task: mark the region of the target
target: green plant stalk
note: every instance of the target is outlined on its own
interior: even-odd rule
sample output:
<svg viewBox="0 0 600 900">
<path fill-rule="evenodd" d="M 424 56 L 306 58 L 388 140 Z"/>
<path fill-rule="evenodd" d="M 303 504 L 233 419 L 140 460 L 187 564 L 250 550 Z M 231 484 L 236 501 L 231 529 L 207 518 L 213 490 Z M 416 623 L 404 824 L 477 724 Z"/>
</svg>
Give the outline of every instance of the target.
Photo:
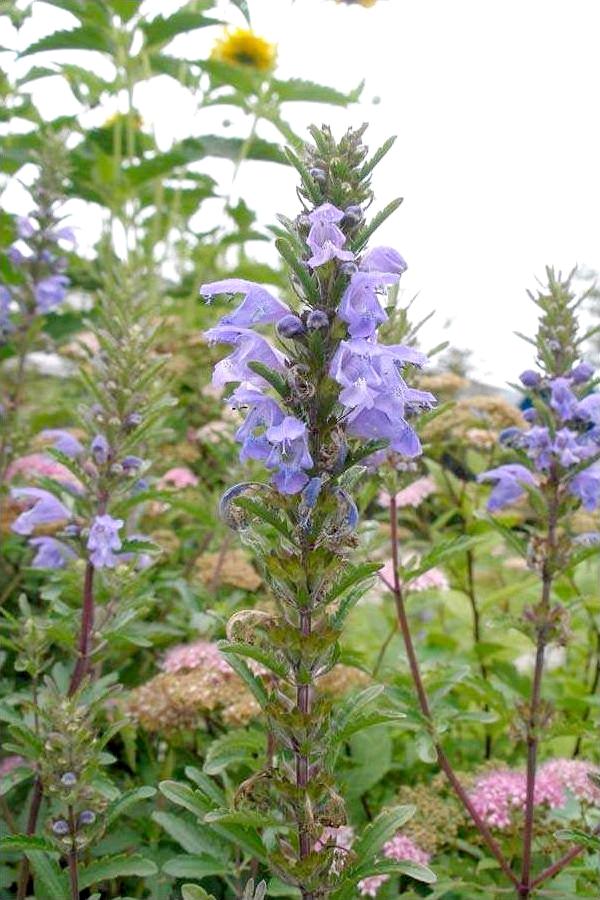
<svg viewBox="0 0 600 900">
<path fill-rule="evenodd" d="M 519 897 L 529 898 L 532 890 L 531 879 L 531 862 L 533 838 L 535 788 L 540 724 L 538 720 L 544 670 L 545 649 L 548 642 L 548 632 L 546 620 L 550 611 L 551 592 L 553 583 L 559 507 L 558 495 L 559 485 L 556 470 L 551 469 L 548 482 L 548 524 L 545 556 L 542 567 L 542 591 L 540 607 L 541 620 L 537 626 L 537 645 L 531 698 L 527 723 L 527 756 L 526 797 L 524 821 L 523 856 L 521 875 L 521 882 L 518 889 Z"/>
<path fill-rule="evenodd" d="M 476 811 L 445 753 L 435 733 L 435 725 L 414 645 L 407 614 L 404 596 L 400 579 L 398 527 L 397 523 L 398 513 L 395 495 L 392 495 L 390 501 L 390 515 L 392 554 L 394 577 L 393 591 L 399 625 L 403 638 L 411 675 L 422 714 L 429 723 L 438 763 L 491 853 L 495 858 L 506 876 L 517 887 L 518 881 L 498 843 L 481 817 Z"/>
</svg>

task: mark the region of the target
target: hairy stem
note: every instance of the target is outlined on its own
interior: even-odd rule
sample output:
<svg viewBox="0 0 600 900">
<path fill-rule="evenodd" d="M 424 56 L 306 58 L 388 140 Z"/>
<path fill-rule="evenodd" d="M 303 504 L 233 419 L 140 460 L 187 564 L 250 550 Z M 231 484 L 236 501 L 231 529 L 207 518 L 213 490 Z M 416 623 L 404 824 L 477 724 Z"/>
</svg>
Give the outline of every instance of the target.
<svg viewBox="0 0 600 900">
<path fill-rule="evenodd" d="M 558 484 L 556 474 L 552 472 L 549 479 L 548 526 L 546 551 L 542 569 L 542 593 L 539 611 L 540 621 L 537 628 L 537 645 L 532 690 L 527 723 L 527 772 L 521 880 L 518 891 L 520 897 L 527 898 L 531 895 L 531 863 L 533 839 L 535 787 L 537 767 L 537 755 L 539 739 L 539 715 L 544 667 L 545 649 L 548 639 L 548 617 L 553 579 L 553 567 L 558 517 Z"/>
<path fill-rule="evenodd" d="M 469 815 L 485 843 L 505 874 L 516 887 L 518 881 L 501 849 L 485 823 L 472 804 L 464 787 L 456 775 L 441 745 L 434 732 L 434 721 L 411 634 L 399 572 L 397 509 L 396 498 L 392 495 L 390 507 L 392 554 L 394 577 L 394 586 L 393 590 L 400 629 L 402 634 L 412 679 L 421 711 L 432 727 L 432 733 L 438 764 L 446 776 L 454 791 Z"/>
<path fill-rule="evenodd" d="M 79 900 L 78 869 L 78 853 L 75 841 L 76 828 L 73 807 L 69 806 L 68 810 L 69 822 L 71 831 L 72 841 L 71 848 L 68 855 L 68 864 L 71 893 L 71 900 Z"/>
<path fill-rule="evenodd" d="M 79 688 L 83 680 L 89 671 L 91 646 L 94 623 L 94 593 L 93 589 L 94 575 L 94 566 L 88 559 L 84 577 L 84 582 L 82 616 L 78 648 L 78 658 L 70 680 L 68 693 L 71 697 Z"/>
<path fill-rule="evenodd" d="M 481 640 L 481 618 L 476 595 L 474 571 L 474 555 L 471 549 L 466 552 L 467 572 L 467 588 L 466 592 L 471 606 L 472 614 L 473 641 L 476 654 L 478 654 L 478 650 Z M 492 744 L 491 735 L 487 726 L 484 741 L 484 756 L 486 760 L 491 758 Z M 487 682 L 488 674 L 486 665 L 480 657 L 479 663 L 482 679 Z"/>
</svg>

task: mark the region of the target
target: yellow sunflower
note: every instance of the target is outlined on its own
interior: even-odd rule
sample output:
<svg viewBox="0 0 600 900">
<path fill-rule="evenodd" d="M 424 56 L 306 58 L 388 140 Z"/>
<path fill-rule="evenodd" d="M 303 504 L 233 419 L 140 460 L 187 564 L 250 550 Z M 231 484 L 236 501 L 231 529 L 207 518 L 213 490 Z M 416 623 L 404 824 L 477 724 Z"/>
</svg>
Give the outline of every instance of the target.
<svg viewBox="0 0 600 900">
<path fill-rule="evenodd" d="M 223 36 L 216 42 L 211 54 L 212 59 L 232 65 L 244 66 L 262 72 L 269 72 L 275 65 L 277 50 L 275 45 L 270 43 L 250 30 L 239 28 L 233 31 L 226 30 Z"/>
<path fill-rule="evenodd" d="M 339 3 L 344 3 L 347 5 L 359 5 L 366 8 L 372 7 L 376 4 L 377 0 L 335 0 Z"/>
</svg>

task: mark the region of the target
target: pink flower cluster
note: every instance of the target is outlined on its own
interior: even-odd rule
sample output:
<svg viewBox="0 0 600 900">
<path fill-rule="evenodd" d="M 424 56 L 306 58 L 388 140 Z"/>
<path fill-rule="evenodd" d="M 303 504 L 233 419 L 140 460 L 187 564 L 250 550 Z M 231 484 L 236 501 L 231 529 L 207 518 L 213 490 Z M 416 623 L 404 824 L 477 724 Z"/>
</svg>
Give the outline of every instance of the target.
<svg viewBox="0 0 600 900">
<path fill-rule="evenodd" d="M 15 459 L 7 469 L 6 478 L 11 481 L 21 476 L 28 480 L 38 477 L 45 477 L 53 479 L 66 487 L 70 487 L 79 493 L 84 489 L 80 481 L 68 468 L 52 458 L 42 453 L 33 453 Z"/>
<path fill-rule="evenodd" d="M 419 506 L 421 502 L 436 491 L 436 485 L 434 479 L 429 476 L 418 479 L 396 494 L 396 507 L 401 508 L 409 506 L 415 508 Z M 390 506 L 390 495 L 385 491 L 381 491 L 378 496 L 378 500 L 380 505 L 386 508 Z"/>
<path fill-rule="evenodd" d="M 428 590 L 434 590 L 445 591 L 449 590 L 449 582 L 444 572 L 440 568 L 434 567 L 414 578 L 410 580 L 403 585 L 406 591 L 411 592 L 420 592 Z M 388 560 L 378 574 L 381 579 L 390 590 L 394 590 L 394 575 L 393 560 Z"/>
<path fill-rule="evenodd" d="M 560 808 L 566 804 L 570 793 L 578 799 L 590 803 L 600 803 L 600 790 L 593 785 L 587 776 L 592 772 L 597 772 L 598 768 L 585 761 L 565 759 L 556 759 L 543 764 L 537 773 L 534 796 L 534 806 L 545 806 L 551 809 Z M 524 772 L 510 769 L 498 769 L 485 774 L 478 779 L 471 793 L 470 798 L 476 810 L 488 825 L 501 829 L 507 828 L 511 823 L 514 810 L 523 810 L 526 799 L 526 776 Z"/>
<path fill-rule="evenodd" d="M 216 674 L 223 675 L 232 674 L 232 669 L 215 644 L 208 641 L 200 640 L 192 643 L 176 645 L 167 651 L 161 663 L 162 670 L 169 673 L 174 673 L 184 670 L 191 670 L 202 667 L 212 669 Z"/>
<path fill-rule="evenodd" d="M 383 855 L 386 859 L 396 861 L 411 861 L 426 866 L 430 860 L 430 856 L 416 845 L 410 838 L 398 832 L 391 840 L 384 844 Z M 375 897 L 380 887 L 389 880 L 390 875 L 374 875 L 361 880 L 358 885 L 361 896 Z"/>
<path fill-rule="evenodd" d="M 158 489 L 163 490 L 173 488 L 177 490 L 181 490 L 190 487 L 196 487 L 199 482 L 198 478 L 191 470 L 186 467 L 176 467 L 168 470 L 161 478 L 158 483 Z"/>
</svg>

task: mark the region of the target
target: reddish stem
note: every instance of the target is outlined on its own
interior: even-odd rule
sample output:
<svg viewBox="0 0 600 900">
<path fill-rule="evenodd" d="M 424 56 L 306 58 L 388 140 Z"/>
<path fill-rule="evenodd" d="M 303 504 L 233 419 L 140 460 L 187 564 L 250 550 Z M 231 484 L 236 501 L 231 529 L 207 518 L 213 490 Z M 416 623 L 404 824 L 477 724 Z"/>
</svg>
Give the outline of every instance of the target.
<svg viewBox="0 0 600 900">
<path fill-rule="evenodd" d="M 399 573 L 397 508 L 395 496 L 392 495 L 390 505 L 391 537 L 394 584 L 393 590 L 398 620 L 403 638 L 410 670 L 422 714 L 433 727 L 434 721 L 411 634 Z M 460 801 L 464 806 L 485 843 L 505 874 L 515 886 L 518 886 L 518 879 L 511 869 L 501 849 L 483 820 L 474 807 L 464 787 L 458 778 L 437 738 L 432 734 L 438 763 Z"/>
<path fill-rule="evenodd" d="M 90 663 L 90 654 L 93 628 L 94 624 L 94 595 L 93 591 L 94 567 L 89 559 L 85 569 L 82 615 L 78 649 L 78 658 L 70 680 L 68 694 L 69 698 L 78 690 L 89 669 Z"/>
</svg>

